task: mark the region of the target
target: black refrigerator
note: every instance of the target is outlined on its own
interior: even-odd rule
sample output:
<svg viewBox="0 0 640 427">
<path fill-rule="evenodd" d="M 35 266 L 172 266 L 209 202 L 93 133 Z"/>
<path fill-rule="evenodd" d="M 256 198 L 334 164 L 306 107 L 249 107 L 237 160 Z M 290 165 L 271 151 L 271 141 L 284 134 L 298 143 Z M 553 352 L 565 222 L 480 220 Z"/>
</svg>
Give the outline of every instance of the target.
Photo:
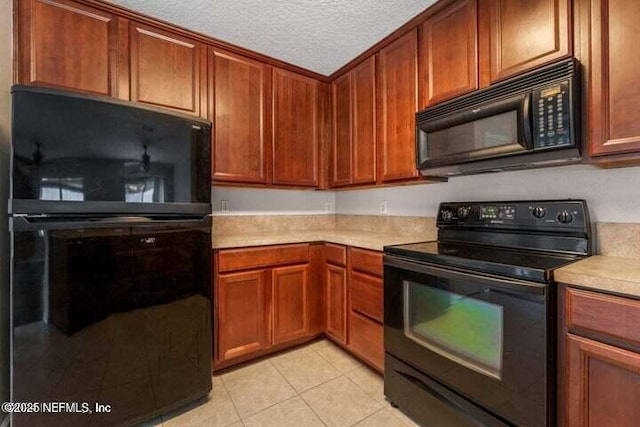
<svg viewBox="0 0 640 427">
<path fill-rule="evenodd" d="M 203 119 L 103 97 L 82 95 L 54 89 L 14 86 L 12 90 L 12 153 L 10 214 L 11 252 L 11 396 L 13 404 L 12 426 L 91 426 L 134 425 L 153 418 L 207 395 L 211 389 L 212 334 L 211 315 L 211 123 Z"/>
</svg>

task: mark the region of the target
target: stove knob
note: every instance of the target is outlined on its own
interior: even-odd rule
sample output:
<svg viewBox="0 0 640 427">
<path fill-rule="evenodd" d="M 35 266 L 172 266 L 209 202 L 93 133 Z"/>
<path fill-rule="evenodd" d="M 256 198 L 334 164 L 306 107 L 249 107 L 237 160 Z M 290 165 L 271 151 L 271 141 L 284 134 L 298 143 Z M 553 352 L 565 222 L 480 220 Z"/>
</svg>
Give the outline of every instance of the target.
<svg viewBox="0 0 640 427">
<path fill-rule="evenodd" d="M 441 217 L 444 222 L 450 222 L 453 218 L 453 212 L 449 210 L 442 210 L 441 213 Z"/>
<path fill-rule="evenodd" d="M 560 223 L 567 224 L 572 222 L 573 221 L 573 217 L 572 214 L 567 211 L 563 211 L 559 213 L 557 218 Z"/>
<path fill-rule="evenodd" d="M 545 216 L 547 212 L 545 208 L 541 207 L 534 207 L 532 210 L 532 215 L 536 218 L 540 219 L 544 217 Z"/>
<path fill-rule="evenodd" d="M 462 206 L 457 209 L 458 218 L 463 220 L 466 219 L 469 215 L 471 211 L 471 207 L 467 206 Z"/>
</svg>

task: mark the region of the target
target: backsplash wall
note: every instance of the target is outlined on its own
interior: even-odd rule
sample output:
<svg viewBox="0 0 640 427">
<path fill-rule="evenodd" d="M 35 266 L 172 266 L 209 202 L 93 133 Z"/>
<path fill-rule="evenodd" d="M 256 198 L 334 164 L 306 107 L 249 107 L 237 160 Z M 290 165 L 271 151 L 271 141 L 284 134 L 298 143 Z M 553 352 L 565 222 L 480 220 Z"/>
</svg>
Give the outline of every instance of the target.
<svg viewBox="0 0 640 427">
<path fill-rule="evenodd" d="M 459 177 L 451 178 L 448 183 L 442 183 L 335 192 L 336 214 L 376 215 L 380 213 L 380 204 L 386 200 L 388 215 L 401 216 L 424 216 L 435 217 L 439 203 L 443 201 L 462 201 L 548 199 L 560 199 L 565 198 L 586 199 L 593 221 L 619 223 L 640 223 L 640 167 L 613 169 L 603 169 L 588 165 L 569 166 Z"/>
<path fill-rule="evenodd" d="M 213 212 L 217 214 L 223 214 L 222 201 L 227 201 L 229 215 L 235 215 L 239 214 L 248 215 L 256 214 L 260 215 L 271 214 L 330 214 L 335 212 L 335 193 L 328 191 L 298 190 L 262 189 L 227 187 L 213 186 L 212 191 Z"/>
</svg>

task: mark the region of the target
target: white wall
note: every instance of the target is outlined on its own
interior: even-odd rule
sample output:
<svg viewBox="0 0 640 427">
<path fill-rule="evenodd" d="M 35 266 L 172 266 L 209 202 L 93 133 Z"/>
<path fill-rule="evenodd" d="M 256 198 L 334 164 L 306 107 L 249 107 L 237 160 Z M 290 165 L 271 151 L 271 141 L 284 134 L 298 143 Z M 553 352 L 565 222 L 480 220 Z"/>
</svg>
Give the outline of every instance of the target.
<svg viewBox="0 0 640 427">
<path fill-rule="evenodd" d="M 221 201 L 227 200 L 229 214 L 289 214 L 293 213 L 304 214 L 312 214 L 333 213 L 335 206 L 335 193 L 324 191 L 300 190 L 259 189 L 224 187 L 212 187 L 213 213 L 222 213 Z"/>
<path fill-rule="evenodd" d="M 12 0 L 0 0 L 0 402 L 8 400 L 9 392 L 9 268 L 8 220 L 6 214 L 7 210 L 10 143 L 9 137 L 10 119 L 10 87 L 12 83 L 12 30 Z M 3 416 L 0 412 L 0 424 Z"/>
<path fill-rule="evenodd" d="M 613 169 L 608 170 L 586 165 L 560 167 L 511 172 L 507 172 L 451 178 L 448 183 L 442 183 L 336 192 L 336 213 L 341 214 L 363 214 L 374 215 L 380 213 L 380 202 L 388 201 L 388 214 L 404 216 L 436 216 L 438 203 L 445 201 L 483 201 L 576 198 L 586 198 L 593 220 L 605 222 L 640 222 L 640 167 Z"/>
</svg>

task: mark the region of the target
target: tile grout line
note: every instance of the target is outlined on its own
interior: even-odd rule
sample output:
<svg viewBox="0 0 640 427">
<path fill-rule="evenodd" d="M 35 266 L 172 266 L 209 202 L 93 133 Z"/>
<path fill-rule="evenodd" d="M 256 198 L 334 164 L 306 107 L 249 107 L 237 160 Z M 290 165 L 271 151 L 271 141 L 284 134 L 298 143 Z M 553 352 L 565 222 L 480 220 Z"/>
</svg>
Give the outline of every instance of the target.
<svg viewBox="0 0 640 427">
<path fill-rule="evenodd" d="M 302 393 L 308 390 L 303 390 L 302 392 L 298 392 L 289 381 L 282 373 L 278 368 L 276 364 L 272 363 L 276 370 L 285 380 L 292 388 L 296 394 L 295 396 L 287 400 L 293 399 L 295 397 L 299 397 L 302 402 L 311 410 L 321 423 L 323 426 L 327 426 L 319 415 L 309 404 L 302 395 Z M 321 385 L 332 380 L 328 380 L 318 385 Z M 309 390 L 318 386 L 313 387 L 308 389 Z M 322 357 L 319 354 L 318 356 Z"/>
<path fill-rule="evenodd" d="M 244 426 L 244 422 L 242 421 L 242 417 L 241 417 L 236 405 L 228 390 L 225 382 L 223 378 L 223 375 L 220 376 L 220 381 L 226 394 L 228 397 L 230 402 L 231 402 L 235 412 L 242 425 Z M 234 423 L 232 423 L 228 425 L 232 425 Z"/>
</svg>

